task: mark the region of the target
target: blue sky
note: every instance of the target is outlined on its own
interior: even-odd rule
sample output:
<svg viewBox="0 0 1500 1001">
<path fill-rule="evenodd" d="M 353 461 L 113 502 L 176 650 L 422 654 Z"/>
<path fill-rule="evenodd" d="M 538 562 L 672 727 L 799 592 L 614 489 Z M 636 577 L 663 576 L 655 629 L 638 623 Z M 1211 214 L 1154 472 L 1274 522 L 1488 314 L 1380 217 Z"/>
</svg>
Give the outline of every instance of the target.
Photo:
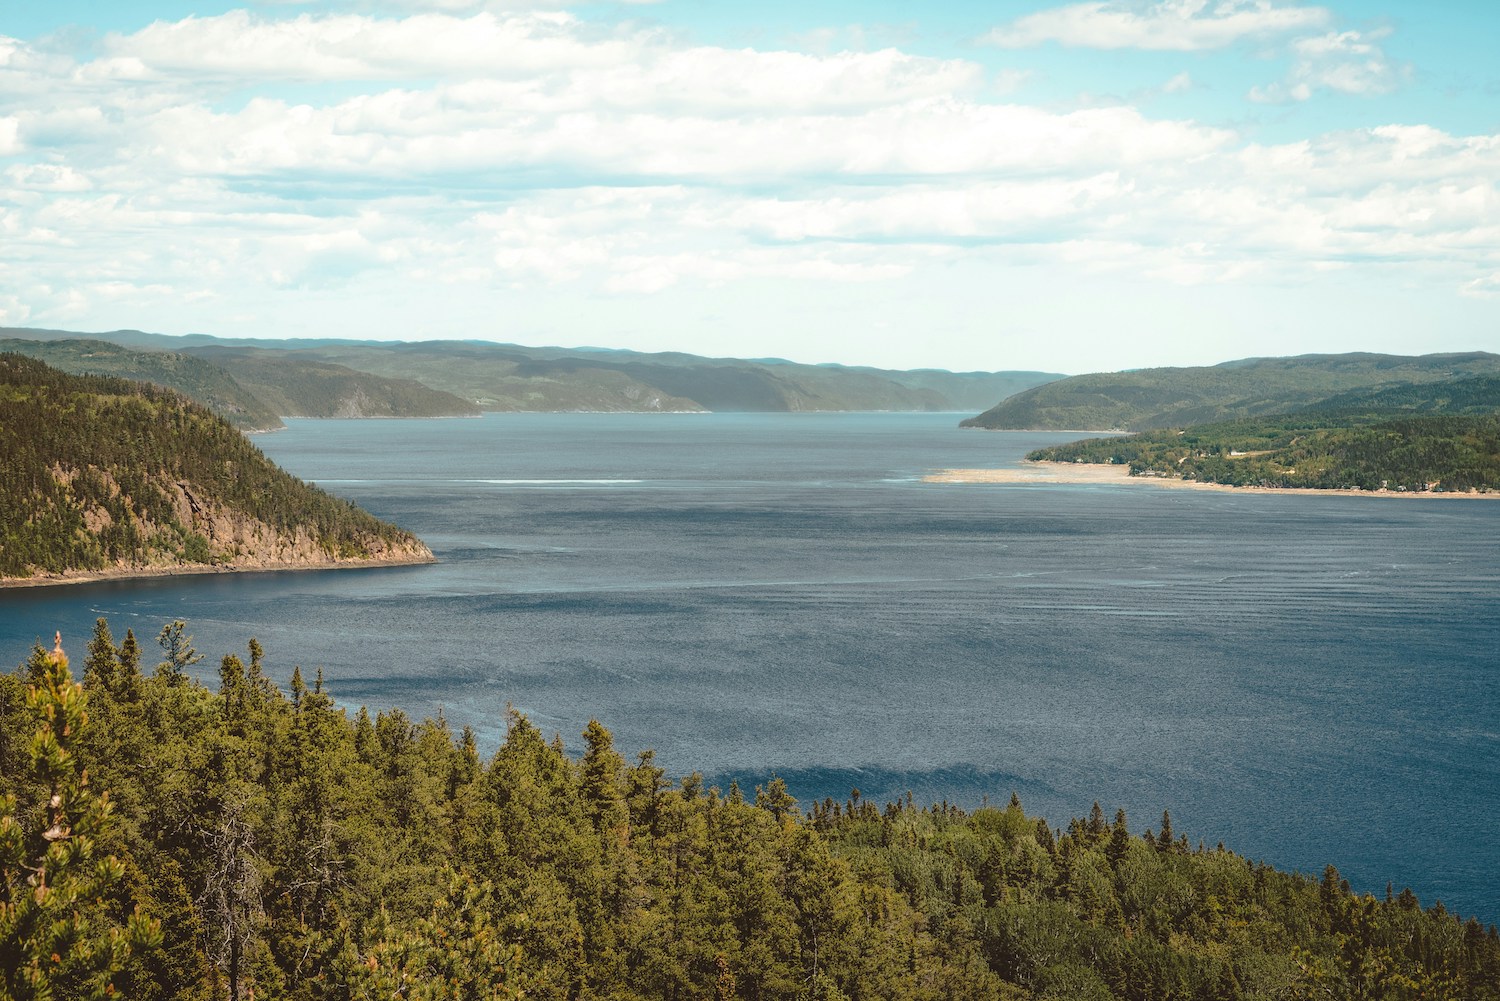
<svg viewBox="0 0 1500 1001">
<path fill-rule="evenodd" d="M 1079 3 L 697 1 L 570 4 L 563 0 L 363 0 L 243 4 L 62 1 L 0 10 L 0 325 L 278 336 L 464 337 L 912 367 L 1086 371 L 1317 351 L 1500 350 L 1500 71 L 1488 48 L 1500 34 L 1500 4 L 1259 0 L 1095 0 Z"/>
</svg>

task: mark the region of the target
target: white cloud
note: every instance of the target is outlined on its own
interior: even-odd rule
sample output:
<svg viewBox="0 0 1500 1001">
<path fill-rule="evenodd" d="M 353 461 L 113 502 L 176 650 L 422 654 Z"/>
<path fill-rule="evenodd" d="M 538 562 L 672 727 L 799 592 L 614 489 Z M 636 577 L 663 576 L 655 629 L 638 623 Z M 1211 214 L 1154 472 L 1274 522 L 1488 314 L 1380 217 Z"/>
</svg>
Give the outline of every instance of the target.
<svg viewBox="0 0 1500 1001">
<path fill-rule="evenodd" d="M 1222 48 L 1243 40 L 1278 36 L 1323 26 L 1331 19 L 1325 7 L 1281 6 L 1266 0 L 1224 0 L 1211 4 L 1206 0 L 1169 0 L 1148 4 L 1094 0 L 1032 13 L 990 31 L 981 41 L 1006 48 L 1028 48 L 1051 42 L 1083 48 L 1194 51 Z"/>
<path fill-rule="evenodd" d="M 1278 145 L 1252 145 L 1230 130 L 1153 117 L 1125 105 L 1062 112 L 998 98 L 1003 82 L 969 61 L 924 58 L 896 50 L 822 55 L 689 45 L 659 33 L 596 27 L 564 14 L 487 12 L 469 15 L 193 18 L 108 38 L 101 58 L 77 65 L 8 39 L 0 53 L 0 211 L 6 289 L 23 295 L 0 309 L 52 321 L 98 314 L 105 302 L 141 308 L 210 299 L 227 314 L 262 310 L 261 300 L 374 285 L 427 296 L 438 310 L 455 290 L 562 290 L 629 297 L 747 282 L 813 281 L 831 284 L 894 281 L 933 266 L 977 261 L 1008 268 L 1037 264 L 1189 285 L 1265 280 L 1301 284 L 1330 269 L 1399 265 L 1425 269 L 1452 288 L 1487 295 L 1500 264 L 1500 139 L 1412 125 L 1345 131 Z M 1270 32 L 1322 9 L 1238 3 L 1157 5 L 1128 16 L 1201 44 Z M 1344 31 L 1295 42 L 1310 88 L 1380 86 L 1377 38 Z M 328 90 L 301 90 L 287 80 L 336 80 Z M 1169 94 L 1193 85 L 1184 72 L 1160 88 Z M 1365 76 L 1332 70 L 1363 58 Z M 1095 3 L 1086 9 L 1121 16 L 1123 8 Z"/>
<path fill-rule="evenodd" d="M 15 116 L 0 117 L 0 156 L 10 156 L 18 154 L 23 148 L 19 138 L 19 130 L 20 120 Z"/>
<path fill-rule="evenodd" d="M 74 192 L 87 190 L 92 186 L 87 177 L 66 165 L 42 164 L 25 164 L 11 167 L 4 173 L 17 188 L 33 191 Z"/>
<path fill-rule="evenodd" d="M 1361 96 L 1389 93 L 1395 89 L 1408 71 L 1391 60 L 1376 42 L 1384 33 L 1365 34 L 1351 30 L 1293 40 L 1291 46 L 1294 63 L 1284 82 L 1261 88 L 1252 88 L 1250 98 L 1261 102 L 1306 101 L 1320 89 Z"/>
<path fill-rule="evenodd" d="M 1170 94 L 1187 92 L 1193 89 L 1195 85 L 1188 71 L 1182 71 L 1170 78 L 1161 88 L 1162 93 Z"/>
</svg>

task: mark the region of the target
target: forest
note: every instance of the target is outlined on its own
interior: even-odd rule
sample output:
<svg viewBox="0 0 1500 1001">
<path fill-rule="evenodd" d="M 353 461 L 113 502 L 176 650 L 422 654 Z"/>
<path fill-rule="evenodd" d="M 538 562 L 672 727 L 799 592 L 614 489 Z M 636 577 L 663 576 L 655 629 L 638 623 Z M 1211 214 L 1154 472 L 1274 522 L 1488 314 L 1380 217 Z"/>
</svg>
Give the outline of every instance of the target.
<svg viewBox="0 0 1500 1001">
<path fill-rule="evenodd" d="M 1315 410 L 1334 411 L 1357 405 L 1369 409 L 1405 410 L 1437 403 L 1436 409 L 1451 413 L 1488 395 L 1494 410 L 1495 377 L 1500 376 L 1500 355 L 1486 352 L 1402 356 L 1360 353 L 1243 359 L 1205 367 L 1155 368 L 1080 375 L 1030 388 L 1005 399 L 983 413 L 962 422 L 961 426 L 991 429 L 1152 431 Z"/>
<path fill-rule="evenodd" d="M 778 778 L 751 789 L 706 787 L 700 774 L 669 778 L 648 749 L 627 762 L 598 721 L 584 729 L 578 755 L 511 710 L 497 752 L 482 757 L 474 730 L 454 733 L 446 721 L 340 707 L 322 677 L 274 667 L 258 642 L 220 659 L 214 686 L 182 621 L 163 626 L 152 655 L 131 631 L 118 640 L 100 618 L 75 681 L 60 640 L 0 679 L 0 997 L 186 999 L 518 998 L 727 999 L 1361 999 L 1500 999 L 1500 933 L 1390 886 L 1382 897 L 1354 894 L 1332 864 L 1318 877 L 1280 871 L 1175 831 L 1166 813 L 1147 830 L 1098 805 L 1062 825 L 1028 814 L 1013 793 L 1005 806 L 868 802 L 854 789 L 844 802 L 798 803 Z"/>
<path fill-rule="evenodd" d="M 1179 430 L 1152 431 L 1126 437 L 1091 439 L 1030 452 L 1028 460 L 1129 464 L 1133 475 L 1156 475 L 1239 486 L 1288 487 L 1403 491 L 1482 492 L 1500 490 L 1500 414 L 1408 414 L 1310 411 L 1301 413 L 1194 426 Z"/>
<path fill-rule="evenodd" d="M 238 430 L 204 407 L 166 389 L 111 377 L 70 375 L 19 354 L 0 353 L 0 578 L 75 570 L 230 562 L 246 554 L 246 538 L 259 534 L 286 541 L 305 536 L 322 552 L 340 558 L 359 558 L 379 548 L 421 546 L 408 534 L 276 467 Z M 228 523 L 222 538 L 211 537 L 211 524 Z"/>
</svg>

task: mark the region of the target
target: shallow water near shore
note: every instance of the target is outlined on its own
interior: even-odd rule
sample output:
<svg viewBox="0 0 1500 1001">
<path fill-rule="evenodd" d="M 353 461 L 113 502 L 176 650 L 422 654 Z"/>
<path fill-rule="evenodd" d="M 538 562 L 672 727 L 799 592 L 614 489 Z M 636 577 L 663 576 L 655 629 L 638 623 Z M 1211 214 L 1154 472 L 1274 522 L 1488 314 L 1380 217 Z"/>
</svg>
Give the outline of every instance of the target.
<svg viewBox="0 0 1500 1001">
<path fill-rule="evenodd" d="M 958 431 L 956 415 L 519 415 L 463 421 L 297 421 L 256 443 L 286 468 L 417 532 L 443 562 L 405 568 L 165 578 L 0 592 L 0 661 L 20 663 L 33 640 L 59 629 L 77 661 L 96 615 L 149 641 L 167 619 L 186 618 L 211 680 L 219 657 L 258 636 L 278 677 L 319 667 L 341 703 L 445 715 L 454 726 L 474 725 L 488 751 L 501 739 L 507 701 L 576 748 L 589 717 L 605 722 L 626 754 L 652 746 L 667 769 L 751 786 L 778 771 L 799 797 L 941 798 L 970 807 L 1019 792 L 1028 810 L 1062 824 L 1099 802 L 1128 809 L 1133 831 L 1156 826 L 1167 807 L 1177 831 L 1313 874 L 1332 861 L 1357 889 L 1382 893 L 1387 881 L 1492 923 L 1500 919 L 1500 853 L 1492 832 L 1500 807 L 1500 504 L 1142 489 L 1124 484 L 950 484 L 921 482 L 932 470 L 1016 465 L 1027 450 L 1076 435 Z"/>
</svg>

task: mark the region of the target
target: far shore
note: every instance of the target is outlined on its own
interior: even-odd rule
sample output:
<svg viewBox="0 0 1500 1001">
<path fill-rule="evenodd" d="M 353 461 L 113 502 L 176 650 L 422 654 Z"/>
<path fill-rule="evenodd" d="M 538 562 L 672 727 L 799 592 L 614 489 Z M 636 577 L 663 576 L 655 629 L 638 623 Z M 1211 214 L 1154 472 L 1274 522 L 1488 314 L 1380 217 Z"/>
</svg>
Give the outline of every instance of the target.
<svg viewBox="0 0 1500 1001">
<path fill-rule="evenodd" d="M 1021 466 L 995 469 L 942 469 L 923 477 L 923 482 L 936 483 L 1007 484 L 1147 484 L 1155 487 L 1207 491 L 1272 494 L 1327 495 L 1414 499 L 1500 499 L 1500 492 L 1448 492 L 1339 489 L 1288 487 L 1237 486 L 1160 476 L 1131 476 L 1128 464 L 1102 464 L 1026 461 Z"/>
<path fill-rule="evenodd" d="M 431 556 L 400 559 L 351 560 L 323 563 L 273 563 L 241 566 L 229 565 L 191 565 L 179 567 L 142 567 L 41 574 L 26 578 L 0 577 L 0 589 L 75 585 L 97 582 L 213 574 L 241 574 L 271 572 L 343 570 L 421 565 L 436 563 L 436 558 Z"/>
</svg>

